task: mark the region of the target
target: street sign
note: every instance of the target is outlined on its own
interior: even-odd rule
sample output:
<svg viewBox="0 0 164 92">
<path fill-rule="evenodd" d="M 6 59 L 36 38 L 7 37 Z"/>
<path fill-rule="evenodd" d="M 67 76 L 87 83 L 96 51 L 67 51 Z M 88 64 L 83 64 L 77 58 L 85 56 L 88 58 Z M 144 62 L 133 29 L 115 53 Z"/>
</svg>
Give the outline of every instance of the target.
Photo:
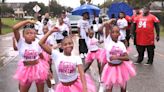
<svg viewBox="0 0 164 92">
<path fill-rule="evenodd" d="M 37 13 L 42 9 L 37 5 L 36 4 L 33 8 L 33 10 Z"/>
</svg>

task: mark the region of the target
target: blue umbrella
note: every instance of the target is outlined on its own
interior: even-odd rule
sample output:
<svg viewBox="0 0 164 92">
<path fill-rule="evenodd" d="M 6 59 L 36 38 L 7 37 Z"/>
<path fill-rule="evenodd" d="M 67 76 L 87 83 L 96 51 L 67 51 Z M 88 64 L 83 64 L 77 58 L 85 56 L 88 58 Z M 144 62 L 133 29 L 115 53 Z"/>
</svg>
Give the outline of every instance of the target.
<svg viewBox="0 0 164 92">
<path fill-rule="evenodd" d="M 121 12 L 123 12 L 127 15 L 132 16 L 133 14 L 133 8 L 126 3 L 124 2 L 116 2 L 118 3 L 113 3 L 109 8 L 108 12 L 107 12 L 109 17 L 111 18 L 113 15 L 114 14 L 117 19 L 119 14 Z"/>
<path fill-rule="evenodd" d="M 96 6 L 88 4 L 83 4 L 85 5 L 81 5 L 81 6 L 76 8 L 71 11 L 72 13 L 72 15 L 81 15 L 86 12 L 87 12 L 91 15 L 95 15 L 93 14 L 99 15 L 100 11 L 100 9 Z"/>
</svg>

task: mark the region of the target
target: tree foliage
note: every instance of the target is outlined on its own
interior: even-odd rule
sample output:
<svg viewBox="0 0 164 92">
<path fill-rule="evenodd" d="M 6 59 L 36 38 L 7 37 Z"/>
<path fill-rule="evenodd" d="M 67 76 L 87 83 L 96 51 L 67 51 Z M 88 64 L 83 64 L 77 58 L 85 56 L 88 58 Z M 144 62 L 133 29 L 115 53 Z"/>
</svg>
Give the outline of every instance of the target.
<svg viewBox="0 0 164 92">
<path fill-rule="evenodd" d="M 85 0 L 80 0 L 80 5 L 81 5 L 85 4 Z"/>
<path fill-rule="evenodd" d="M 1 14 L 2 16 L 8 14 L 13 14 L 14 12 L 14 10 L 12 8 L 8 7 L 4 4 L 1 4 L 1 9 L 0 7 Z"/>
</svg>

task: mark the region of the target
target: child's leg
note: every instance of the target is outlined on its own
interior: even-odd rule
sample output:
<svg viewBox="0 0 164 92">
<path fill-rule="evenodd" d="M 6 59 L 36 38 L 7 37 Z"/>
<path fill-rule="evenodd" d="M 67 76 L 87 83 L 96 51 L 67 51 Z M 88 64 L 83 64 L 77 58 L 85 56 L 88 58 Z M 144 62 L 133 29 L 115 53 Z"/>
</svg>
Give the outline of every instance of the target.
<svg viewBox="0 0 164 92">
<path fill-rule="evenodd" d="M 113 87 L 109 88 L 111 89 L 106 89 L 106 92 L 112 92 Z"/>
<path fill-rule="evenodd" d="M 101 78 L 102 69 L 101 71 L 101 63 L 97 62 L 98 66 L 99 74 Z"/>
<path fill-rule="evenodd" d="M 20 92 L 28 92 L 30 87 L 31 87 L 31 84 L 33 83 L 28 82 L 24 84 L 20 83 L 19 84 L 19 88 Z"/>
<path fill-rule="evenodd" d="M 51 88 L 51 82 L 49 78 L 46 80 L 46 81 L 48 88 Z"/>
<path fill-rule="evenodd" d="M 52 73 L 53 75 L 52 66 L 52 60 L 51 58 L 49 63 L 50 69 L 49 70 L 51 74 L 51 75 L 52 76 L 48 75 L 48 79 L 46 80 L 48 88 L 51 88 L 52 87 L 51 80 L 52 79 L 53 79 Z"/>
<path fill-rule="evenodd" d="M 126 82 L 125 88 L 121 87 L 121 92 L 126 92 L 127 83 Z"/>
<path fill-rule="evenodd" d="M 89 68 L 91 66 L 92 62 L 88 62 L 90 63 L 86 63 L 85 66 L 84 72 L 86 72 Z"/>
<path fill-rule="evenodd" d="M 39 80 L 36 82 L 37 92 L 44 92 L 44 81 L 43 80 Z"/>
</svg>

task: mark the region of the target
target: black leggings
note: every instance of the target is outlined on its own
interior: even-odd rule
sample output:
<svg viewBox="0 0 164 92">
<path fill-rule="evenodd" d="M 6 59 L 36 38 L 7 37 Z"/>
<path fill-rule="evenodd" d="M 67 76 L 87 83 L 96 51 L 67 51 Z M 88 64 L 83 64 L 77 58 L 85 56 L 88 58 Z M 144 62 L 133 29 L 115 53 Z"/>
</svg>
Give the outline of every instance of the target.
<svg viewBox="0 0 164 92">
<path fill-rule="evenodd" d="M 88 49 L 86 44 L 85 39 L 79 39 L 79 51 L 80 55 L 82 52 L 83 54 L 88 52 Z"/>
<path fill-rule="evenodd" d="M 137 45 L 137 49 L 139 56 L 138 54 L 138 58 L 137 62 L 142 62 L 143 61 L 145 49 L 147 49 L 148 55 L 148 62 L 146 63 L 153 64 L 154 55 L 154 51 L 155 47 L 154 45 L 143 46 Z"/>
</svg>

